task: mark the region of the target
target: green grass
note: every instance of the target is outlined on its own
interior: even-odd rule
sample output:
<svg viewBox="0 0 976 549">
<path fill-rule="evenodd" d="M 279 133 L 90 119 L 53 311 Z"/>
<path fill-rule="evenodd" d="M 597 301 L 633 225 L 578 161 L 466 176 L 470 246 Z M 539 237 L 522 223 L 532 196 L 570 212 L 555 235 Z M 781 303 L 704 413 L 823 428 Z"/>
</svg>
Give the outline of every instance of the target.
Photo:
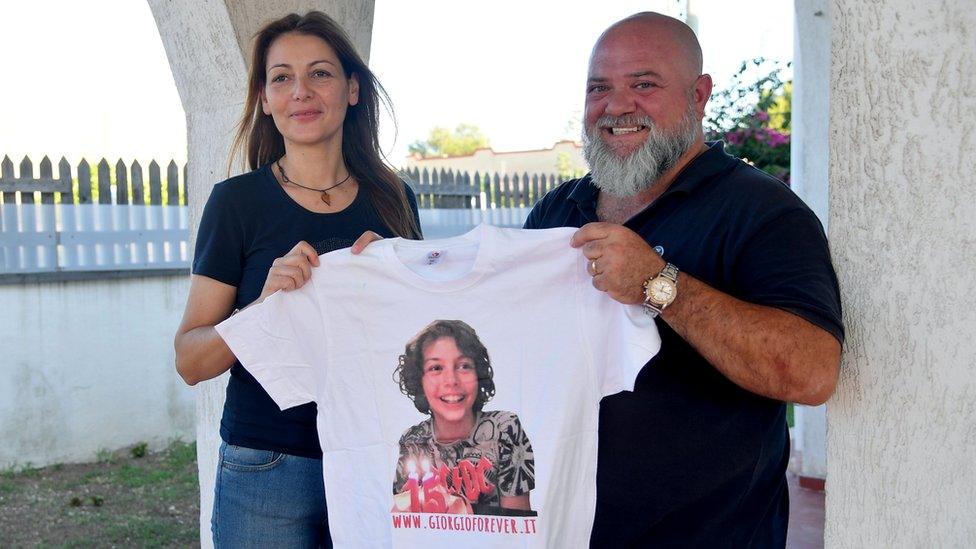
<svg viewBox="0 0 976 549">
<path fill-rule="evenodd" d="M 185 444 L 179 443 L 170 446 L 167 452 L 166 459 L 172 467 L 180 468 L 196 464 L 196 443 Z"/>
<path fill-rule="evenodd" d="M 140 547 L 164 547 L 172 545 L 174 540 L 186 538 L 183 534 L 185 529 L 173 524 L 169 521 L 154 517 L 133 517 L 123 521 L 106 520 L 104 533 L 108 540 L 118 543 L 132 543 Z"/>
<path fill-rule="evenodd" d="M 0 494 L 12 494 L 19 491 L 20 487 L 12 482 L 5 481 L 0 481 Z"/>
<path fill-rule="evenodd" d="M 199 539 L 199 508 L 195 443 L 175 442 L 161 452 L 149 453 L 147 448 L 135 447 L 114 452 L 101 451 L 95 463 L 4 471 L 0 475 L 0 546 L 61 547 L 195 547 Z"/>
<path fill-rule="evenodd" d="M 788 426 L 793 429 L 794 425 L 794 404 L 790 403 L 787 403 L 787 411 L 786 409 L 787 418 L 786 416 Z"/>
</svg>

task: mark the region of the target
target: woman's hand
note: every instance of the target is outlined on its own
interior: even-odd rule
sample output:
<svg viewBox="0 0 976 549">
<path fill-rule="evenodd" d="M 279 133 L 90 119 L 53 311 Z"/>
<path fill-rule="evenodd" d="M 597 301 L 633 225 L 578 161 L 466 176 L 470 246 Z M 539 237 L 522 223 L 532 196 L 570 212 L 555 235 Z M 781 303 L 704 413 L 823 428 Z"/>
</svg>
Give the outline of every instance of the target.
<svg viewBox="0 0 976 549">
<path fill-rule="evenodd" d="M 300 241 L 284 256 L 274 260 L 267 277 L 261 293 L 255 303 L 261 302 L 268 296 L 279 290 L 294 290 L 302 287 L 309 279 L 311 275 L 311 268 L 319 266 L 319 258 L 315 249 L 305 241 Z"/>
<path fill-rule="evenodd" d="M 190 291 L 183 319 L 175 337 L 176 361 L 177 371 L 189 385 L 194 385 L 200 381 L 211 379 L 221 374 L 231 367 L 235 358 L 226 344 L 215 331 L 214 326 L 230 315 L 236 298 L 237 288 L 203 276 L 194 275 L 191 279 Z M 313 247 L 302 240 L 292 248 L 286 255 L 275 260 L 270 268 L 261 294 L 252 304 L 259 303 L 278 290 L 292 290 L 302 287 L 311 276 L 311 268 L 319 265 L 319 257 Z"/>
<path fill-rule="evenodd" d="M 366 231 L 355 241 L 351 248 L 351 253 L 358 256 L 371 242 L 383 239 L 383 237 L 372 231 Z"/>
</svg>

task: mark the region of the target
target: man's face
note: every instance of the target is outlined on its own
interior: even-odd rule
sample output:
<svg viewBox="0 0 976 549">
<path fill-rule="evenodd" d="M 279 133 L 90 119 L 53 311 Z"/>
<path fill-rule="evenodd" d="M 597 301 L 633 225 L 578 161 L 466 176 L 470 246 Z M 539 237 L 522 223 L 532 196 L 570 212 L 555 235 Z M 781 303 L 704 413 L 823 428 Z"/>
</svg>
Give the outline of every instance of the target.
<svg viewBox="0 0 976 549">
<path fill-rule="evenodd" d="M 667 39 L 653 40 L 645 27 L 623 25 L 604 36 L 592 55 L 586 93 L 584 128 L 585 153 L 598 187 L 617 196 L 629 196 L 645 188 L 674 166 L 682 155 L 693 145 L 700 132 L 700 114 L 705 99 L 699 100 L 697 77 L 681 60 L 685 59 Z"/>
</svg>

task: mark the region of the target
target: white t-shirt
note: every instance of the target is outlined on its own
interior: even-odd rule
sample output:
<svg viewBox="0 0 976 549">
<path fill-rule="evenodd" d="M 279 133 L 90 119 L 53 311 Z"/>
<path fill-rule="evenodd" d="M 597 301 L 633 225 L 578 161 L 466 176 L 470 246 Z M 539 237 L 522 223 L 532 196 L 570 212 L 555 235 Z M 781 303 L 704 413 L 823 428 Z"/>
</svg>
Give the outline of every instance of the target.
<svg viewBox="0 0 976 549">
<path fill-rule="evenodd" d="M 427 241 L 392 239 L 374 242 L 358 257 L 345 249 L 323 255 L 309 282 L 297 291 L 277 293 L 216 326 L 218 333 L 282 409 L 316 401 L 331 534 L 336 547 L 586 547 L 594 515 L 599 400 L 604 396 L 632 388 L 638 371 L 661 347 L 654 322 L 637 306 L 623 306 L 592 287 L 584 256 L 568 244 L 575 229 L 519 230 L 481 226 L 460 237 Z"/>
</svg>

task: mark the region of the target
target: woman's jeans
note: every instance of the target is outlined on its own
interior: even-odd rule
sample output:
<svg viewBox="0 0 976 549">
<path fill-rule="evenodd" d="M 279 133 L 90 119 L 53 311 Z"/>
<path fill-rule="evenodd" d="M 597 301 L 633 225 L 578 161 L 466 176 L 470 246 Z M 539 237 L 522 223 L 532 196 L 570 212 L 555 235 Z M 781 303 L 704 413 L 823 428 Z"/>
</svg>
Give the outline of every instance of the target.
<svg viewBox="0 0 976 549">
<path fill-rule="evenodd" d="M 321 460 L 300 457 L 271 451 L 251 449 L 222 443 L 216 479 L 214 505 L 211 523 L 214 545 L 219 548 L 271 547 L 280 548 L 332 547 L 328 529 Z"/>
</svg>

